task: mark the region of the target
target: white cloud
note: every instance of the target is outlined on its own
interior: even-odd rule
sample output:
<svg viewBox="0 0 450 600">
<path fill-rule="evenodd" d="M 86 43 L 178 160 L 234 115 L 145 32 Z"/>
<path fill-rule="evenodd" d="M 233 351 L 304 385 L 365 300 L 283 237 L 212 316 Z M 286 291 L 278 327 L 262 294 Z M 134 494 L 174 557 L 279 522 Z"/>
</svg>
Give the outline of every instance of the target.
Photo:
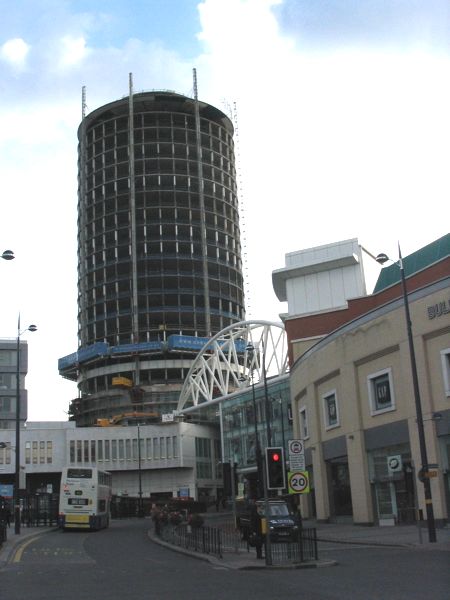
<svg viewBox="0 0 450 600">
<path fill-rule="evenodd" d="M 450 188 L 445 166 L 450 160 L 450 115 L 446 107 L 450 103 L 449 57 L 429 49 L 404 51 L 385 46 L 325 47 L 319 51 L 303 46 L 300 40 L 282 34 L 272 9 L 278 3 L 269 1 L 233 0 L 228 4 L 225 17 L 219 0 L 204 0 L 200 7 L 202 30 L 199 38 L 206 43 L 199 67 L 200 97 L 221 107 L 220 100 L 225 94 L 238 105 L 241 190 L 246 209 L 248 270 L 251 304 L 248 316 L 255 318 L 275 318 L 285 308 L 276 300 L 271 283 L 271 271 L 284 266 L 284 253 L 356 236 L 374 254 L 389 246 L 387 252 L 395 252 L 395 243 L 399 239 L 406 255 L 447 232 L 448 227 L 429 206 L 446 206 Z"/>
<path fill-rule="evenodd" d="M 18 70 L 24 70 L 26 63 L 26 59 L 30 49 L 30 46 L 21 38 L 14 38 L 5 42 L 0 49 L 0 57 Z"/>
<path fill-rule="evenodd" d="M 61 49 L 61 54 L 59 58 L 59 67 L 64 68 L 76 66 L 85 60 L 88 55 L 89 55 L 90 51 L 87 47 L 85 37 L 75 37 L 68 35 L 60 39 Z"/>
</svg>

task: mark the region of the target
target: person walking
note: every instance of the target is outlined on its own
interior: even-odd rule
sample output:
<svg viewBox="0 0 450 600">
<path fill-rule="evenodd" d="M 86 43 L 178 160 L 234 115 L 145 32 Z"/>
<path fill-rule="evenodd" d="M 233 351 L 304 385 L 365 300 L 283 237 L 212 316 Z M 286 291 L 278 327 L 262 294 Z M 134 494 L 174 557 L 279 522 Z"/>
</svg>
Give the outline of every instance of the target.
<svg viewBox="0 0 450 600">
<path fill-rule="evenodd" d="M 262 551 L 263 547 L 264 540 L 262 532 L 261 515 L 257 506 L 255 502 L 251 508 L 250 521 L 251 535 L 255 546 L 257 559 L 262 559 L 263 557 Z"/>
</svg>

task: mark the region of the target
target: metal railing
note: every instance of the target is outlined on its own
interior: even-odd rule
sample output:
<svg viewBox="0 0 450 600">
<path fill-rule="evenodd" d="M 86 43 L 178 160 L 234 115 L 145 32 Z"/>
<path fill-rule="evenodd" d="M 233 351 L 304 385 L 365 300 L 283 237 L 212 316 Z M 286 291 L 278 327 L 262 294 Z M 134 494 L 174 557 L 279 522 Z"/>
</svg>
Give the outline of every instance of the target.
<svg viewBox="0 0 450 600">
<path fill-rule="evenodd" d="M 159 532 L 160 538 L 169 543 L 204 554 L 212 554 L 222 558 L 222 539 L 221 530 L 215 528 L 202 526 L 200 527 L 194 527 L 182 524 L 175 526 L 168 525 L 160 527 Z"/>
<path fill-rule="evenodd" d="M 306 562 L 314 560 L 318 560 L 318 555 L 317 536 L 315 528 L 308 528 L 300 531 L 297 539 L 289 542 L 275 543 L 271 543 L 272 565 L 278 565 L 293 564 Z"/>
<path fill-rule="evenodd" d="M 192 550 L 196 552 L 215 555 L 222 559 L 224 552 L 237 554 L 251 551 L 247 541 L 242 540 L 240 532 L 230 527 L 216 528 L 204 526 L 194 527 L 185 524 L 175 525 L 169 524 L 158 527 L 157 534 L 166 542 L 183 548 Z M 318 553 L 317 534 L 315 528 L 303 528 L 298 534 L 297 539 L 287 542 L 271 543 L 272 565 L 296 564 L 314 560 L 318 560 Z"/>
</svg>

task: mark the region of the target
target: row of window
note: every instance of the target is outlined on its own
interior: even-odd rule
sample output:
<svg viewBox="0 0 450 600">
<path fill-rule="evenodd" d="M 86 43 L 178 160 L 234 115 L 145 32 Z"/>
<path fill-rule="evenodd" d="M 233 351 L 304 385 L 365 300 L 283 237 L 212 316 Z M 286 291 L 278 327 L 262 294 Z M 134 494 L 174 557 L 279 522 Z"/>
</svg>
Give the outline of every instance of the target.
<svg viewBox="0 0 450 600">
<path fill-rule="evenodd" d="M 196 259 L 200 261 L 203 255 L 202 244 L 188 241 L 177 241 L 174 236 L 170 241 L 165 241 L 155 240 L 141 246 L 141 252 L 148 256 L 151 262 L 150 267 L 156 267 L 153 272 L 159 274 L 163 265 L 157 259 L 164 255 L 168 257 L 184 259 L 190 261 L 192 266 L 192 259 Z M 126 266 L 131 258 L 132 253 L 131 245 L 124 244 L 118 247 L 111 247 L 106 250 L 101 250 L 92 254 L 86 258 L 86 269 L 90 271 L 105 267 L 113 267 L 119 261 L 125 261 Z M 242 265 L 240 257 L 233 252 L 225 248 L 219 246 L 218 241 L 212 240 L 207 246 L 207 257 L 224 265 L 233 267 L 237 269 L 241 269 Z M 143 260 L 141 256 L 140 265 L 142 269 Z"/>
<path fill-rule="evenodd" d="M 139 234 L 139 223 L 145 217 L 149 221 L 160 221 L 186 223 L 199 221 L 200 201 L 198 191 L 164 190 L 159 189 L 146 192 L 136 192 L 135 201 Z M 105 229 L 112 229 L 115 223 L 114 218 L 125 227 L 127 223 L 126 218 L 130 208 L 129 189 L 122 194 L 114 194 L 114 186 L 108 184 L 104 191 L 102 188 L 96 188 L 94 193 L 82 199 L 86 206 L 86 218 L 88 222 L 100 220 L 96 227 L 103 222 L 99 219 L 105 218 Z M 229 231 L 230 227 L 225 218 L 234 218 L 235 222 L 237 218 L 238 201 L 236 195 L 224 188 L 224 194 L 221 198 L 205 195 L 204 202 L 206 220 L 215 223 L 216 228 Z M 103 194 L 108 191 L 112 193 Z"/>
<path fill-rule="evenodd" d="M 392 370 L 389 368 L 370 375 L 367 379 L 370 414 L 376 416 L 396 409 L 395 397 Z M 322 396 L 322 408 L 323 422 L 325 430 L 333 429 L 341 425 L 337 392 L 334 388 Z M 450 396 L 450 349 L 446 349 L 441 352 L 442 367 L 446 396 Z M 307 408 L 304 406 L 299 409 L 300 427 L 300 434 L 303 439 L 309 438 L 309 430 L 308 423 Z"/>
<path fill-rule="evenodd" d="M 27 441 L 25 444 L 25 464 L 51 464 L 53 461 L 53 441 Z M 12 459 L 11 455 L 12 449 L 11 444 L 7 441 L 5 448 L 0 448 L 0 464 L 11 464 Z"/>
<path fill-rule="evenodd" d="M 176 311 L 168 312 L 149 312 L 147 324 L 143 326 L 140 318 L 140 329 L 142 333 L 142 338 L 148 341 L 159 340 L 162 326 L 167 335 L 175 334 L 190 335 L 197 337 L 204 337 L 210 335 L 206 330 L 206 320 L 204 311 L 198 309 L 189 313 Z M 111 319 L 102 320 L 91 324 L 83 324 L 83 329 L 86 333 L 86 344 L 90 344 L 96 341 L 106 341 L 111 345 L 132 343 L 132 323 L 131 316 L 116 316 Z M 240 308 L 241 318 L 228 316 L 211 314 L 210 319 L 212 333 L 217 333 L 231 324 L 243 319 L 245 312 Z M 152 380 L 157 374 L 152 372 Z"/>
<path fill-rule="evenodd" d="M 189 218 L 185 224 L 175 220 L 165 223 L 152 222 L 152 217 L 148 214 L 152 211 L 146 210 L 147 216 L 146 221 L 139 230 L 141 234 L 139 241 L 143 244 L 140 253 L 146 254 L 146 243 L 153 242 L 160 240 L 174 240 L 178 242 L 186 242 L 190 243 L 194 242 L 201 241 L 201 237 L 200 221 L 196 224 L 190 223 Z M 123 246 L 128 246 L 131 242 L 131 232 L 126 228 L 121 228 L 99 234 L 92 238 L 92 246 L 88 249 L 88 253 L 95 253 L 103 250 L 107 252 L 114 252 L 114 248 L 119 248 Z M 207 240 L 215 243 L 224 248 L 235 252 L 238 245 L 237 237 L 215 227 L 207 229 Z M 117 258 L 117 254 L 109 257 L 109 259 Z M 142 222 L 144 219 L 145 214 L 142 214 Z"/>
<path fill-rule="evenodd" d="M 186 156 L 197 159 L 197 139 L 194 131 L 188 131 L 181 129 L 159 128 L 149 128 L 144 130 L 134 129 L 134 153 L 139 157 L 142 147 L 142 152 L 148 155 L 179 156 Z M 100 138 L 95 142 L 87 145 L 87 159 L 99 164 L 103 155 L 106 155 L 106 164 L 112 160 L 126 156 L 128 152 L 129 141 L 127 132 Z M 213 155 L 226 157 L 231 160 L 235 154 L 233 146 L 219 141 L 207 135 L 202 135 L 201 143 L 203 161 Z M 109 158 L 109 154 L 115 157 Z"/>
<path fill-rule="evenodd" d="M 132 460 L 132 461 L 145 460 L 156 460 L 178 458 L 178 436 L 163 436 L 165 437 L 140 438 L 140 448 L 138 445 L 138 438 L 126 439 L 98 440 L 70 440 L 69 445 L 69 460 L 71 464 L 90 464 L 100 462 Z"/>
<path fill-rule="evenodd" d="M 182 112 L 184 99 L 181 97 L 170 98 L 171 105 L 174 100 L 179 104 L 180 111 L 176 112 L 176 105 L 173 106 L 171 112 L 164 111 L 160 112 L 153 110 L 150 112 L 147 107 L 148 100 L 152 102 L 153 98 L 144 97 L 142 105 L 139 97 L 134 96 L 134 116 L 133 123 L 135 132 L 140 129 L 144 128 L 174 128 L 175 130 L 184 131 L 191 135 L 195 135 L 196 127 L 196 122 L 194 116 Z M 128 115 L 123 116 L 110 119 L 103 121 L 98 125 L 89 129 L 87 136 L 89 143 L 100 140 L 105 136 L 110 136 L 115 134 L 128 133 L 129 125 Z M 223 141 L 230 145 L 233 143 L 232 136 L 225 127 L 221 126 L 215 122 L 200 116 L 200 130 L 202 134 L 206 134 Z M 161 101 L 158 95 L 157 102 Z M 124 108 L 128 113 L 128 107 Z"/>
<path fill-rule="evenodd" d="M 148 192 L 159 191 L 177 191 L 182 190 L 188 192 L 199 193 L 199 187 L 198 179 L 192 176 L 170 175 L 154 175 L 136 176 L 134 182 L 135 190 L 144 190 Z M 86 192 L 90 195 L 94 194 L 91 199 L 97 198 L 93 191 L 97 189 L 102 197 L 128 192 L 130 188 L 130 181 L 128 177 L 112 180 L 106 180 L 101 176 L 103 172 L 94 177 L 90 178 L 86 182 Z M 214 199 L 220 200 L 224 201 L 231 193 L 236 193 L 236 185 L 230 176 L 224 175 L 221 181 L 217 183 L 208 180 L 204 180 L 202 185 L 204 193 Z"/>
</svg>

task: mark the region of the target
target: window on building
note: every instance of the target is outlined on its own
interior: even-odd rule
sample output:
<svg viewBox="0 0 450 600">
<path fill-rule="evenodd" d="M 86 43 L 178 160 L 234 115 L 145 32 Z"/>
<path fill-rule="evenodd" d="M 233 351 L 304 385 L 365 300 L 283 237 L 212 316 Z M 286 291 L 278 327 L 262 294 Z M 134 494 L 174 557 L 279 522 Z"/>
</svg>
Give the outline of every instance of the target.
<svg viewBox="0 0 450 600">
<path fill-rule="evenodd" d="M 31 442 L 27 441 L 25 444 L 25 463 L 27 464 L 31 464 Z"/>
<path fill-rule="evenodd" d="M 173 457 L 176 458 L 178 457 L 178 440 L 177 436 L 173 436 L 172 439 Z"/>
<path fill-rule="evenodd" d="M 96 461 L 96 442 L 95 440 L 91 440 L 91 462 L 95 463 Z"/>
<path fill-rule="evenodd" d="M 97 443 L 97 453 L 98 461 L 103 461 L 103 440 L 98 440 Z"/>
<path fill-rule="evenodd" d="M 159 451 L 159 439 L 157 438 L 153 438 L 153 458 L 157 460 L 158 460 L 160 456 Z"/>
<path fill-rule="evenodd" d="M 0 365 L 3 366 L 16 366 L 17 362 L 16 355 L 16 351 L 10 350 L 1 350 L 0 353 Z"/>
<path fill-rule="evenodd" d="M 308 418 L 307 417 L 307 409 L 306 407 L 302 407 L 299 411 L 299 417 L 300 435 L 301 439 L 305 439 L 309 438 Z"/>
<path fill-rule="evenodd" d="M 38 462 L 38 443 L 37 441 L 33 441 L 32 444 L 32 462 L 33 464 L 37 464 Z"/>
<path fill-rule="evenodd" d="M 110 459 L 110 440 L 105 440 L 104 443 L 104 448 L 105 452 L 104 455 L 105 461 L 109 461 Z"/>
<path fill-rule="evenodd" d="M 84 450 L 83 459 L 85 463 L 88 463 L 89 461 L 89 442 L 88 440 L 84 440 L 83 446 Z"/>
<path fill-rule="evenodd" d="M 172 443 L 171 445 L 172 438 L 170 437 L 166 437 L 166 445 L 167 457 L 168 459 L 172 458 Z"/>
<path fill-rule="evenodd" d="M 5 450 L 5 464 L 11 464 L 11 443 L 7 443 Z"/>
<path fill-rule="evenodd" d="M 166 448 L 165 439 L 164 437 L 160 437 L 160 455 L 161 459 L 164 458 L 166 458 Z"/>
<path fill-rule="evenodd" d="M 444 391 L 447 397 L 450 397 L 450 347 L 441 351 L 441 356 L 443 373 L 444 387 Z"/>
<path fill-rule="evenodd" d="M 6 413 L 10 413 L 11 411 L 12 403 L 12 399 L 9 397 L 1 397 L 0 400 L 0 412 Z"/>
<path fill-rule="evenodd" d="M 146 456 L 148 460 L 151 460 L 152 458 L 152 442 L 151 438 L 146 438 Z"/>
<path fill-rule="evenodd" d="M 132 456 L 131 455 L 131 441 L 130 439 L 126 439 L 125 442 L 125 455 L 127 460 L 131 460 Z"/>
<path fill-rule="evenodd" d="M 387 369 L 373 374 L 368 377 L 368 389 L 371 413 L 373 415 L 379 414 L 388 411 L 395 410 L 395 403 L 391 369 Z"/>
<path fill-rule="evenodd" d="M 47 464 L 51 464 L 52 462 L 53 446 L 53 442 L 51 441 L 47 441 L 46 444 L 46 460 Z"/>
<path fill-rule="evenodd" d="M 77 440 L 76 443 L 77 449 L 76 462 L 78 463 L 82 463 L 82 442 L 81 440 Z"/>
<path fill-rule="evenodd" d="M 45 443 L 44 441 L 40 441 L 39 444 L 39 462 L 40 464 L 44 464 L 45 462 Z"/>
<path fill-rule="evenodd" d="M 325 429 L 330 429 L 339 426 L 339 415 L 337 399 L 336 391 L 334 390 L 329 392 L 323 396 L 323 407 L 324 417 Z"/>
<path fill-rule="evenodd" d="M 207 458 L 211 458 L 211 446 L 210 439 L 206 438 L 199 438 L 195 437 L 196 457 Z"/>
<path fill-rule="evenodd" d="M 111 440 L 111 457 L 112 461 L 116 461 L 117 459 L 117 440 Z"/>
<path fill-rule="evenodd" d="M 118 442 L 118 454 L 119 460 L 124 460 L 125 458 L 125 450 L 124 441 L 123 439 L 119 439 Z"/>
</svg>

